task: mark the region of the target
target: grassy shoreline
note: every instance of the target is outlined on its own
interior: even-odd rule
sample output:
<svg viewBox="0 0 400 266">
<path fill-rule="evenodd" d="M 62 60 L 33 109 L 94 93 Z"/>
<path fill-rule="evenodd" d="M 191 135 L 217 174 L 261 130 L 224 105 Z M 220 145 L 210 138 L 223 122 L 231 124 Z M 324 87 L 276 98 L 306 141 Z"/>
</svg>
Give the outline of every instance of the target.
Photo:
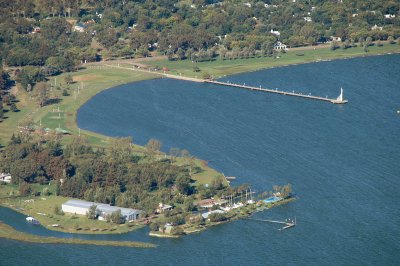
<svg viewBox="0 0 400 266">
<path fill-rule="evenodd" d="M 110 241 L 92 240 L 88 240 L 72 238 L 67 238 L 45 237 L 39 236 L 26 233 L 15 230 L 12 226 L 7 225 L 0 221 L 0 239 L 3 238 L 19 241 L 31 243 L 48 244 L 70 244 L 85 245 L 108 246 L 126 247 L 143 248 L 153 248 L 157 246 L 149 243 L 142 242 L 124 241 Z"/>
<path fill-rule="evenodd" d="M 19 101 L 18 106 L 22 111 L 15 113 L 7 112 L 8 117 L 0 125 L 0 143 L 5 144 L 16 130 L 19 123 L 28 117 L 37 125 L 40 123 L 44 126 L 54 129 L 60 127 L 69 130 L 74 136 L 80 134 L 86 137 L 89 143 L 94 146 L 103 147 L 108 146 L 110 137 L 84 130 L 79 130 L 76 121 L 76 117 L 80 107 L 98 93 L 122 84 L 158 78 L 157 74 L 138 72 L 127 69 L 116 69 L 104 66 L 103 63 L 87 64 L 86 68 L 72 74 L 75 82 L 69 86 L 69 96 L 61 96 L 61 91 L 53 90 L 53 95 L 61 99 L 60 103 L 39 108 L 34 104 L 28 93 L 18 90 Z M 325 60 L 342 59 L 364 56 L 369 56 L 396 53 L 400 53 L 400 46 L 386 44 L 380 47 L 372 46 L 367 54 L 360 48 L 354 48 L 343 50 L 330 51 L 329 48 L 310 50 L 304 50 L 304 56 L 296 56 L 302 50 L 290 51 L 279 58 L 259 58 L 228 60 L 220 60 L 198 63 L 203 72 L 208 71 L 216 76 L 222 76 L 268 68 L 307 63 Z M 145 62 L 152 66 L 165 66 L 170 68 L 172 74 L 181 74 L 194 77 L 195 73 L 192 70 L 192 63 L 188 61 L 177 61 L 171 62 L 166 60 L 156 61 Z M 215 176 L 220 175 L 217 171 L 208 167 L 205 161 L 197 160 L 197 164 L 206 170 L 194 178 L 199 183 L 209 183 Z M 46 220 L 34 213 L 23 212 L 16 209 L 22 213 L 33 216 L 44 224 L 57 223 Z M 60 228 L 48 228 L 57 231 L 81 233 L 97 233 L 72 230 L 64 230 Z M 51 78 L 49 82 L 54 84 L 57 77 L 59 85 L 65 74 Z M 135 145 L 135 149 L 141 153 L 145 149 L 141 146 Z M 71 139 L 71 137 L 66 137 L 62 140 L 67 144 Z M 120 229 L 111 233 L 121 233 Z M 59 107 L 61 111 L 53 111 Z M 78 94 L 77 86 L 81 87 Z"/>
<path fill-rule="evenodd" d="M 175 61 L 169 61 L 165 59 L 161 60 L 143 61 L 143 63 L 150 67 L 157 67 L 161 68 L 165 67 L 169 69 L 168 73 L 171 74 L 194 78 L 201 78 L 203 73 L 213 74 L 214 78 L 219 78 L 235 74 L 279 67 L 316 62 L 351 58 L 383 55 L 395 53 L 400 53 L 400 45 L 386 43 L 382 46 L 370 46 L 367 53 L 360 47 L 356 47 L 345 49 L 337 49 L 333 51 L 328 48 L 304 49 L 305 50 L 298 49 L 292 50 L 279 54 L 279 58 L 268 57 L 241 59 L 224 60 L 218 59 L 211 61 L 194 63 L 189 60 Z M 194 66 L 200 67 L 201 72 L 196 72 L 192 71 Z"/>
</svg>

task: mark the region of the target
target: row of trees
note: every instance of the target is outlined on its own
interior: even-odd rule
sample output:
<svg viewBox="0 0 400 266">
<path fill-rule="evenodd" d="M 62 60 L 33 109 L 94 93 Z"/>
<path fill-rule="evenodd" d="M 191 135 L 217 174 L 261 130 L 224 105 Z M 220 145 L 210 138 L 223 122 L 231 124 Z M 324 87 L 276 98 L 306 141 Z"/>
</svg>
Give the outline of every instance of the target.
<svg viewBox="0 0 400 266">
<path fill-rule="evenodd" d="M 124 207 L 135 207 L 151 212 L 155 209 L 159 202 L 168 202 L 182 204 L 187 211 L 193 209 L 193 200 L 186 200 L 183 195 L 190 196 L 197 192 L 190 177 L 190 163 L 188 159 L 184 166 L 175 166 L 169 158 L 161 160 L 154 157 L 162 145 L 157 141 L 152 139 L 147 147 L 149 152 L 141 155 L 136 154 L 132 149 L 131 138 L 125 138 L 115 139 L 108 149 L 94 149 L 87 144 L 84 139 L 77 137 L 68 146 L 62 147 L 57 136 L 43 143 L 35 141 L 28 135 L 14 135 L 8 145 L 0 155 L 0 172 L 8 172 L 12 174 L 12 183 L 25 185 L 34 183 L 47 184 L 51 181 L 55 182 L 57 194 L 64 196 L 77 198 Z M 212 184 L 207 193 L 215 193 L 224 187 L 219 180 Z M 208 196 L 199 189 L 199 195 Z"/>
<path fill-rule="evenodd" d="M 35 65 L 47 67 L 49 72 L 68 71 L 74 70 L 80 62 L 98 60 L 97 50 L 92 48 L 92 41 L 95 40 L 108 50 L 111 56 L 131 57 L 136 55 L 145 56 L 155 49 L 164 54 L 174 55 L 178 58 L 190 58 L 186 53 L 191 49 L 197 52 L 209 50 L 218 44 L 230 51 L 247 47 L 251 50 L 270 50 L 261 47 L 269 47 L 278 38 L 269 31 L 277 29 L 280 33 L 280 40 L 291 46 L 307 45 L 325 41 L 332 36 L 356 40 L 360 38 L 386 39 L 390 36 L 396 38 L 400 36 L 399 3 L 390 1 L 379 2 L 358 0 L 350 2 L 314 1 L 289 1 L 278 0 L 268 3 L 251 1 L 247 4 L 225 1 L 215 4 L 200 0 L 191 5 L 167 0 L 161 2 L 153 0 L 136 2 L 132 1 L 75 1 L 23 0 L 13 4 L 0 6 L 0 59 L 5 59 L 6 64 L 13 66 Z M 72 16 L 86 26 L 85 32 L 73 32 L 73 23 L 68 22 L 66 18 Z M 376 24 L 381 25 L 385 29 L 371 31 L 371 27 Z M 36 25 L 41 27 L 40 33 L 30 34 Z M 384 18 L 385 14 L 398 15 L 393 18 Z M 312 20 L 305 21 L 304 16 Z"/>
</svg>

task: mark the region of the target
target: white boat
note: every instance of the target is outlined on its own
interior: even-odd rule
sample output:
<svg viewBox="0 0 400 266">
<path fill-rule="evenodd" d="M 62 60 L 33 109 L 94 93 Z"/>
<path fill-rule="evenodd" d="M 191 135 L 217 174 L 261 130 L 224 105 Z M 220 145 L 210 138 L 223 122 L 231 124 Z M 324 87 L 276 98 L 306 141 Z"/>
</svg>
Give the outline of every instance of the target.
<svg viewBox="0 0 400 266">
<path fill-rule="evenodd" d="M 341 87 L 341 90 L 340 95 L 335 99 L 330 101 L 333 103 L 336 104 L 344 104 L 348 102 L 348 101 L 343 98 L 343 90 Z"/>
<path fill-rule="evenodd" d="M 36 219 L 32 217 L 26 217 L 26 221 L 29 223 L 35 224 L 38 225 L 41 223 Z"/>
</svg>

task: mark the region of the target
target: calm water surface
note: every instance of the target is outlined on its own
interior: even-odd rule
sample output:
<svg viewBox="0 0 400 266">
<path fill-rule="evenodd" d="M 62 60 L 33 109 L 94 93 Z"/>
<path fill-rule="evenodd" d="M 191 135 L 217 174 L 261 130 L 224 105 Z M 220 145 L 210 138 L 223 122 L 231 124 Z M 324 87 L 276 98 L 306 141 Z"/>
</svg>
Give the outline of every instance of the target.
<svg viewBox="0 0 400 266">
<path fill-rule="evenodd" d="M 246 220 L 237 221 L 210 229 L 203 233 L 172 240 L 148 238 L 146 229 L 129 234 L 112 236 L 83 236 L 51 232 L 41 227 L 33 227 L 26 224 L 23 216 L 0 207 L 0 219 L 14 225 L 17 229 L 36 234 L 97 239 L 150 241 L 160 246 L 155 249 L 133 249 L 129 248 L 30 244 L 0 239 L 0 265 L 42 265 L 48 263 L 62 265 L 114 264 L 129 265 L 173 265 L 180 264 L 203 265 L 274 265 L 278 264 L 323 265 L 397 265 L 400 260 L 400 197 L 398 190 L 400 183 L 400 118 L 395 112 L 400 106 L 400 55 L 384 56 L 325 62 L 278 68 L 231 76 L 223 79 L 235 82 L 331 97 L 336 97 L 342 86 L 349 103 L 342 106 L 311 100 L 231 88 L 209 84 L 200 84 L 167 79 L 154 80 L 124 85 L 100 93 L 83 106 L 78 114 L 78 123 L 81 128 L 112 136 L 132 136 L 135 143 L 144 144 L 152 137 L 163 141 L 165 151 L 172 147 L 187 149 L 197 157 L 210 161 L 210 165 L 225 174 L 238 176 L 236 183 L 249 183 L 257 190 L 268 190 L 275 184 L 292 183 L 299 200 L 295 202 L 256 215 L 260 218 L 283 219 L 296 216 L 298 224 L 295 228 L 281 232 L 273 225 Z"/>
</svg>

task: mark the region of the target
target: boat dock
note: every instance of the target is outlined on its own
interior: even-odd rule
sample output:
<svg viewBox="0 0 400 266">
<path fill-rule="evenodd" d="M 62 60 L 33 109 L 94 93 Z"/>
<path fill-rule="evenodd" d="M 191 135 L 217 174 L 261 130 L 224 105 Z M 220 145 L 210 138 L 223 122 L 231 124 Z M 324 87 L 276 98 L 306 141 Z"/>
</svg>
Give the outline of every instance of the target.
<svg viewBox="0 0 400 266">
<path fill-rule="evenodd" d="M 312 96 L 311 93 L 307 95 L 308 94 L 297 93 L 293 91 L 294 92 L 281 91 L 277 89 L 274 90 L 258 87 L 249 86 L 244 84 L 243 85 L 239 84 L 218 81 L 212 80 L 206 80 L 203 82 L 210 83 L 220 85 L 233 87 L 245 89 L 250 90 L 259 91 L 284 95 L 299 97 L 304 98 L 317 100 L 324 101 L 336 104 L 344 104 L 348 102 L 347 100 L 343 99 L 343 91 L 341 88 L 341 93 L 336 99 L 328 98 L 329 97 Z"/>
<path fill-rule="evenodd" d="M 294 220 L 287 219 L 286 221 L 281 221 L 273 220 L 263 219 L 247 218 L 249 220 L 265 222 L 281 224 L 286 225 L 281 228 L 277 230 L 281 231 L 295 226 L 296 226 L 296 219 Z"/>
<path fill-rule="evenodd" d="M 323 101 L 328 102 L 335 104 L 344 104 L 349 102 L 343 98 L 343 88 L 340 94 L 336 99 L 332 98 L 316 96 L 311 95 L 311 93 L 307 94 L 298 93 L 293 91 L 292 92 L 282 91 L 277 89 L 273 90 L 274 89 L 268 89 L 260 87 L 257 87 L 232 83 L 213 80 L 208 80 L 196 78 L 186 77 L 187 76 L 169 74 L 149 69 L 140 69 L 133 67 L 132 68 L 124 67 L 118 65 L 104 64 L 104 66 L 130 70 L 146 73 L 160 75 L 163 77 L 174 79 L 196 82 L 202 83 L 201 82 L 214 84 L 245 89 L 249 90 L 265 92 L 278 94 L 290 96 L 299 97 L 305 99 L 310 99 Z"/>
</svg>

